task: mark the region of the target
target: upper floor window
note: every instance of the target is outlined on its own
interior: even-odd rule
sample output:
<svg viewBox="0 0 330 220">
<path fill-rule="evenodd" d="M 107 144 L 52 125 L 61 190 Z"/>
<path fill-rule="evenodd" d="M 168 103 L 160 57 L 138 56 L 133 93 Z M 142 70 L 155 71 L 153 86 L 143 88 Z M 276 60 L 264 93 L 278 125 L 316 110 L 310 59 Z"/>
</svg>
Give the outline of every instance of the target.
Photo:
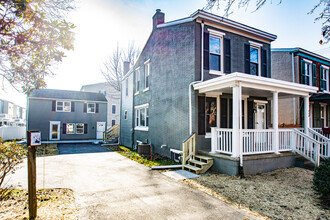
<svg viewBox="0 0 330 220">
<path fill-rule="evenodd" d="M 143 104 L 145 105 L 136 106 L 135 109 L 135 129 L 137 130 L 141 130 L 148 131 L 149 121 L 149 108 L 148 110 L 149 104 Z"/>
<path fill-rule="evenodd" d="M 128 113 L 126 109 L 124 112 L 124 120 L 127 120 L 128 116 Z"/>
<path fill-rule="evenodd" d="M 323 91 L 329 91 L 329 67 L 328 67 L 321 65 L 320 68 L 320 90 Z"/>
<path fill-rule="evenodd" d="M 61 112 L 71 112 L 71 102 L 67 101 L 57 101 L 56 104 L 56 111 Z"/>
<path fill-rule="evenodd" d="M 244 56 L 245 62 L 245 73 L 251 74 L 251 75 L 267 77 L 269 76 L 268 71 L 267 58 L 267 54 L 269 50 L 265 49 L 263 44 L 251 41 L 249 41 L 249 44 L 245 44 L 244 48 L 245 58 Z"/>
<path fill-rule="evenodd" d="M 128 79 L 126 79 L 125 82 L 126 86 L 125 91 L 126 89 L 126 96 L 128 96 Z"/>
<path fill-rule="evenodd" d="M 316 65 L 312 63 L 312 61 L 304 59 L 302 60 L 301 61 L 301 84 L 303 84 L 313 86 L 317 86 L 316 66 Z"/>
<path fill-rule="evenodd" d="M 209 29 L 210 36 L 209 37 L 209 63 L 210 73 L 213 74 L 221 74 L 225 71 L 223 71 L 224 67 L 224 61 L 223 63 L 224 58 L 223 45 L 223 39 L 224 33 L 212 30 Z"/>
<path fill-rule="evenodd" d="M 95 108 L 96 110 L 95 106 L 95 103 L 87 103 L 87 113 L 95 113 Z"/>
<path fill-rule="evenodd" d="M 259 54 L 260 48 L 254 46 L 250 46 L 250 74 L 258 76 L 260 72 L 260 63 L 259 65 L 260 58 Z"/>
<path fill-rule="evenodd" d="M 150 59 L 148 60 L 144 63 L 145 67 L 144 69 L 145 73 L 144 71 L 145 80 L 144 78 L 145 82 L 145 89 L 146 91 L 149 87 L 149 83 L 150 69 Z"/>
<path fill-rule="evenodd" d="M 140 76 L 140 68 L 137 68 L 135 71 L 135 94 L 139 94 L 138 93 L 140 89 L 140 82 L 141 84 L 140 79 L 141 81 Z"/>
<path fill-rule="evenodd" d="M 112 107 L 112 114 L 116 114 L 116 105 L 113 104 Z"/>
</svg>

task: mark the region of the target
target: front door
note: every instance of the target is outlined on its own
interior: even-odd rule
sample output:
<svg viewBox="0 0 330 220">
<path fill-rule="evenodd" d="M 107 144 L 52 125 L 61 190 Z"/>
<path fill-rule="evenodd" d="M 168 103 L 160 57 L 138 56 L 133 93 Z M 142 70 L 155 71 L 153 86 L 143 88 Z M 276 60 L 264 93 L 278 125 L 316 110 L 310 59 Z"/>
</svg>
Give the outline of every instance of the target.
<svg viewBox="0 0 330 220">
<path fill-rule="evenodd" d="M 256 107 L 255 120 L 255 129 L 265 129 L 266 125 L 265 127 L 266 117 L 266 104 L 262 103 L 256 103 Z"/>
<path fill-rule="evenodd" d="M 105 124 L 107 123 L 103 122 L 97 122 L 97 139 L 103 139 L 103 133 L 105 130 Z"/>
<path fill-rule="evenodd" d="M 50 121 L 50 140 L 60 140 L 60 121 Z"/>
</svg>

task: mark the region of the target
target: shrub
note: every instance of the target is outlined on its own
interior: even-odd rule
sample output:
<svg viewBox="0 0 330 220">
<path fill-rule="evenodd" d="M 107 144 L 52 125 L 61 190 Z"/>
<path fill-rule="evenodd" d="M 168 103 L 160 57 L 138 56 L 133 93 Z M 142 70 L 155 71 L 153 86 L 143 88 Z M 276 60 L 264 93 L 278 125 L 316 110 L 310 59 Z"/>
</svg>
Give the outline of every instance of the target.
<svg viewBox="0 0 330 220">
<path fill-rule="evenodd" d="M 319 196 L 319 197 L 324 203 L 324 205 L 329 206 L 330 204 L 330 158 L 328 158 L 318 167 L 315 170 L 313 181 L 313 187 Z"/>
<path fill-rule="evenodd" d="M 17 144 L 16 142 L 3 142 L 0 137 L 0 189 L 4 181 L 4 180 L 7 175 L 7 174 L 14 173 L 18 167 L 19 164 L 23 162 L 24 157 L 25 157 L 27 152 L 25 148 L 24 150 L 24 145 Z"/>
</svg>

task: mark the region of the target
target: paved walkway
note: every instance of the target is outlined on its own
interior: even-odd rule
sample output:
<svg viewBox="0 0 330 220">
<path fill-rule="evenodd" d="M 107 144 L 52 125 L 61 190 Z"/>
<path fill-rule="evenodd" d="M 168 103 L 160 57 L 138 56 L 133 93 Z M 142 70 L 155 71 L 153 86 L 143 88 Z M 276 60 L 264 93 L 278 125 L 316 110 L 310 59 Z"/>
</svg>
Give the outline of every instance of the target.
<svg viewBox="0 0 330 220">
<path fill-rule="evenodd" d="M 74 191 L 77 205 L 81 219 L 95 219 L 99 220 L 106 219 L 192 219 L 258 219 L 248 214 L 244 211 L 223 202 L 206 194 L 174 180 L 156 171 L 152 171 L 148 168 L 113 152 L 103 152 L 101 153 L 87 153 L 58 155 L 45 158 L 45 188 L 70 188 Z M 11 177 L 10 183 L 27 188 L 26 161 L 23 168 L 17 171 L 15 175 Z M 43 158 L 37 158 L 37 185 L 40 189 L 43 184 Z"/>
</svg>

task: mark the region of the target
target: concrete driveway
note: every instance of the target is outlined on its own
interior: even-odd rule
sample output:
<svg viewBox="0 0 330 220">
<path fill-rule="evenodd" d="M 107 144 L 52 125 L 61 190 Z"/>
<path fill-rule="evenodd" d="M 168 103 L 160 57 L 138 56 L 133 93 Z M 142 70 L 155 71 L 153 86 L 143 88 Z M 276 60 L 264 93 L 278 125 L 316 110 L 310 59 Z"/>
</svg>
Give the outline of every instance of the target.
<svg viewBox="0 0 330 220">
<path fill-rule="evenodd" d="M 37 185 L 40 189 L 43 185 L 43 159 L 45 162 L 45 188 L 71 188 L 74 192 L 79 213 L 81 219 L 95 219 L 99 220 L 106 219 L 174 219 L 258 219 L 254 216 L 250 215 L 246 212 L 235 207 L 227 204 L 222 201 L 174 180 L 156 171 L 152 171 L 143 165 L 139 164 L 124 157 L 114 152 L 83 153 L 80 149 L 81 154 L 66 154 L 42 158 L 37 158 Z M 23 168 L 19 170 L 10 178 L 10 184 L 19 185 L 27 189 L 27 184 L 26 161 Z M 61 149 L 60 145 L 60 152 L 71 152 L 67 149 Z M 71 146 L 72 149 L 79 146 Z"/>
</svg>

